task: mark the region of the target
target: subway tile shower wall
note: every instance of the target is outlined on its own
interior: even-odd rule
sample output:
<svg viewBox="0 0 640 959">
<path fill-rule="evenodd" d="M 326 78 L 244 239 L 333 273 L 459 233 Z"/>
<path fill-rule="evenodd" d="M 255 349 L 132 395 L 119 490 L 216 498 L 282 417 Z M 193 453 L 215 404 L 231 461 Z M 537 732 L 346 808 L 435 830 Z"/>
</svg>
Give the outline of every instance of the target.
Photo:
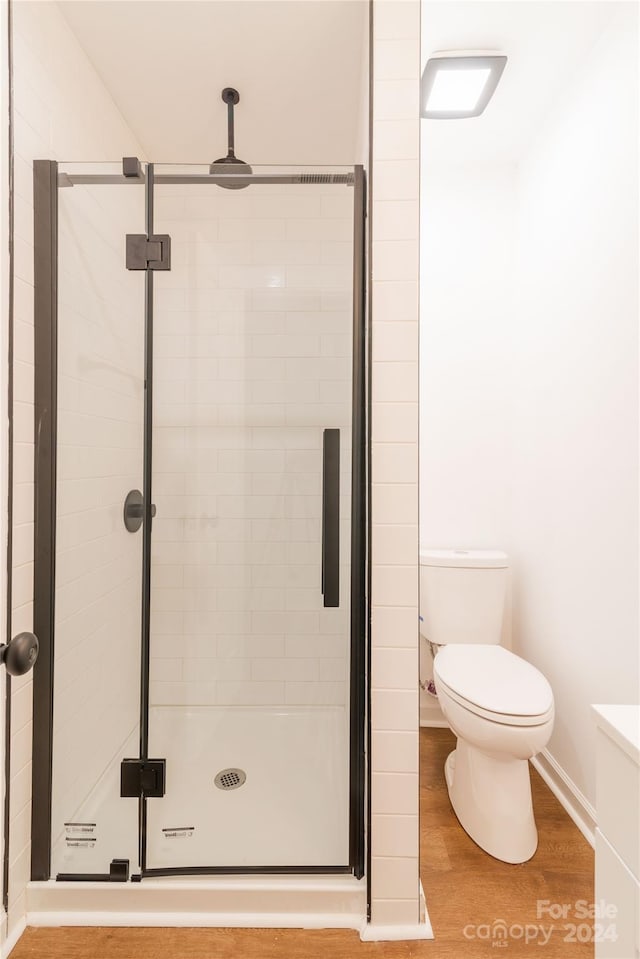
<svg viewBox="0 0 640 959">
<path fill-rule="evenodd" d="M 157 513 L 152 534 L 151 705 L 347 705 L 349 657 L 353 190 L 343 185 L 257 185 L 231 196 L 215 186 L 157 186 L 155 230 L 172 236 L 172 269 L 155 277 L 153 487 Z M 339 609 L 324 609 L 321 590 L 322 429 L 341 429 L 341 486 L 340 509 L 341 571 Z"/>
<path fill-rule="evenodd" d="M 372 178 L 373 215 L 372 354 L 372 522 L 371 725 L 372 729 L 371 918 L 375 925 L 413 926 L 420 920 L 418 798 L 418 355 L 419 112 L 417 106 L 420 76 L 420 4 L 415 0 L 373 0 L 373 161 Z"/>
</svg>

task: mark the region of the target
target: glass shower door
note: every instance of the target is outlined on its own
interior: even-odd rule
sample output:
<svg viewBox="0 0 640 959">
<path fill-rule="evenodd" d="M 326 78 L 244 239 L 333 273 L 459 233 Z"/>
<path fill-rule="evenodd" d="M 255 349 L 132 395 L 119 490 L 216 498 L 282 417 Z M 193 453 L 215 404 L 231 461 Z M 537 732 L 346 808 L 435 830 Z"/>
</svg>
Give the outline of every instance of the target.
<svg viewBox="0 0 640 959">
<path fill-rule="evenodd" d="M 34 804 L 44 811 L 33 832 L 37 878 L 108 875 L 112 859 L 128 860 L 135 866 L 138 859 L 138 803 L 120 796 L 120 764 L 123 757 L 137 755 L 139 736 L 142 540 L 124 527 L 123 508 L 128 491 L 141 487 L 143 472 L 144 336 L 144 282 L 142 274 L 125 269 L 125 235 L 143 231 L 145 216 L 144 184 L 123 181 L 121 164 L 63 164 L 36 161 L 37 245 L 44 243 L 42 188 L 49 186 L 54 228 L 57 274 L 57 322 L 48 334 L 52 344 L 47 355 L 38 353 L 39 370 L 54 371 L 54 417 L 41 430 L 50 429 L 57 462 L 52 569 L 38 585 L 36 612 L 43 637 L 51 633 L 53 685 L 49 691 L 37 685 L 37 709 L 45 694 L 53 697 L 51 821 L 46 815 L 46 795 L 34 795 Z M 46 527 L 39 516 L 38 562 L 46 563 Z M 46 602 L 43 584 L 56 583 L 50 603 Z M 37 342 L 45 340 L 48 332 L 38 327 Z M 50 476 L 39 475 L 43 490 Z M 35 761 L 45 755 L 41 742 Z M 45 721 L 36 718 L 37 733 Z M 38 250 L 38 270 L 44 254 Z"/>
<path fill-rule="evenodd" d="M 354 217 L 353 169 L 340 176 L 258 168 L 250 186 L 232 190 L 211 182 L 207 167 L 155 167 L 154 233 L 171 235 L 171 270 L 154 274 L 152 492 L 156 510 L 152 531 L 149 714 L 149 756 L 166 758 L 165 798 L 146 800 L 146 871 L 347 868 L 350 860 L 351 469 Z"/>
</svg>

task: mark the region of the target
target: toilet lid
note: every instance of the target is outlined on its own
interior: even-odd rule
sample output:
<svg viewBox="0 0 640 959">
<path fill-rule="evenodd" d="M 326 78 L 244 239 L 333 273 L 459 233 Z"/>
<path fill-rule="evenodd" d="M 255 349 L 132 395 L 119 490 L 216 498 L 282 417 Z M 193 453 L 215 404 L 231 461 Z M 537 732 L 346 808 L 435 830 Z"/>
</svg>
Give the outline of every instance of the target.
<svg viewBox="0 0 640 959">
<path fill-rule="evenodd" d="M 438 677 L 457 696 L 487 712 L 516 717 L 543 717 L 553 707 L 553 693 L 547 680 L 534 666 L 500 646 L 462 644 L 443 647 L 438 653 L 434 662 L 434 677 L 437 685 Z"/>
</svg>

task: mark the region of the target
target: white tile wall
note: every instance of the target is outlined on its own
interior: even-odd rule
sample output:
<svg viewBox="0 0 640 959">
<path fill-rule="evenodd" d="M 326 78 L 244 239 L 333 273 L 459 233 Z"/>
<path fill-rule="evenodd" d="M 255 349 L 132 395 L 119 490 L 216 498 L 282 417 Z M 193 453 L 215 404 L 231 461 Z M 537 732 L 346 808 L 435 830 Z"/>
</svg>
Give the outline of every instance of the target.
<svg viewBox="0 0 640 959">
<path fill-rule="evenodd" d="M 151 704 L 348 705 L 349 564 L 353 190 L 341 185 L 256 185 L 236 195 L 208 186 L 157 187 L 155 229 L 172 235 L 172 271 L 156 275 L 155 320 L 154 498 L 158 512 L 154 522 L 152 583 Z M 326 426 L 341 429 L 341 604 L 338 610 L 324 609 L 320 592 L 322 432 Z"/>
<path fill-rule="evenodd" d="M 36 158 L 80 158 L 111 159 L 120 155 L 140 154 L 141 150 L 53 2 L 14 3 L 15 205 L 14 397 L 14 449 L 13 582 L 12 633 L 33 628 L 33 310 L 32 161 Z M 31 749 L 31 705 L 32 685 L 30 676 L 13 682 L 13 697 L 10 788 L 11 804 L 9 904 L 9 934 L 18 925 L 25 913 L 25 888 L 30 862 Z M 70 477 L 94 456 L 79 448 L 75 463 L 70 463 Z M 78 514 L 76 526 L 68 515 L 69 536 L 83 524 L 84 514 Z M 75 555 L 80 568 L 86 563 L 80 551 Z M 88 401 L 79 397 L 80 408 Z M 100 496 L 97 486 L 93 494 Z"/>
<path fill-rule="evenodd" d="M 372 187 L 373 212 L 372 449 L 372 754 L 370 758 L 372 773 L 372 924 L 411 926 L 419 922 L 418 753 L 418 311 L 419 137 L 418 103 L 420 40 L 420 4 L 415 0 L 373 0 L 373 164 Z"/>
</svg>

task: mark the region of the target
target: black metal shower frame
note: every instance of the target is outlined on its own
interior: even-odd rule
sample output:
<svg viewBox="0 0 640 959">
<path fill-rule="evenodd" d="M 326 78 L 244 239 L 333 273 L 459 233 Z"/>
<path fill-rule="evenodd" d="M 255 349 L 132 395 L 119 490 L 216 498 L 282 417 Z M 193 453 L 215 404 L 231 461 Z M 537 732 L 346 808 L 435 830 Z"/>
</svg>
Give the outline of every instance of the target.
<svg viewBox="0 0 640 959">
<path fill-rule="evenodd" d="M 34 565 L 34 630 L 40 641 L 40 654 L 33 676 L 33 740 L 31 880 L 44 881 L 51 878 L 51 829 L 55 615 L 57 380 L 58 189 L 80 183 L 144 183 L 146 236 L 153 236 L 154 192 L 155 183 L 221 183 L 229 177 L 170 174 L 156 175 L 153 163 L 133 176 L 59 174 L 56 161 L 34 160 L 34 360 L 35 364 Z M 370 737 L 368 710 L 368 641 L 370 614 L 367 591 L 370 538 L 370 396 L 367 360 L 370 342 L 367 306 L 367 281 L 370 239 L 366 231 L 367 208 L 365 169 L 358 164 L 349 174 L 330 174 L 332 182 L 342 182 L 354 187 L 353 236 L 353 328 L 352 411 L 350 688 L 349 859 L 348 864 L 331 866 L 211 867 L 146 868 L 146 797 L 139 797 L 140 874 L 133 879 L 164 876 L 239 874 L 312 874 L 351 873 L 361 879 L 365 871 L 365 831 L 369 833 L 365 752 Z M 140 724 L 140 760 L 148 759 L 152 474 L 153 346 L 153 269 L 145 270 L 144 494 Z M 323 174 L 251 174 L 251 182 L 303 183 L 328 182 Z"/>
</svg>

